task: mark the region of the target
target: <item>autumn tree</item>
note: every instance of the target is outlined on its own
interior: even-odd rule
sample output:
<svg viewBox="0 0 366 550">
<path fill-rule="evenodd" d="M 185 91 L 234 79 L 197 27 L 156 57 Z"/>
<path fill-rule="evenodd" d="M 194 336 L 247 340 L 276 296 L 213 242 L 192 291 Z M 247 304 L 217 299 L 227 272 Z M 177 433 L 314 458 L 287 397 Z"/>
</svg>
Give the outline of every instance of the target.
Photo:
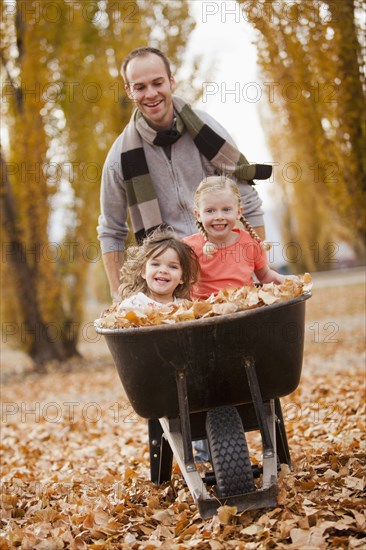
<svg viewBox="0 0 366 550">
<path fill-rule="evenodd" d="M 51 359 L 62 360 L 77 353 L 77 343 L 82 320 L 87 269 L 101 258 L 95 230 L 99 209 L 99 193 L 101 170 L 108 149 L 127 121 L 131 112 L 131 104 L 124 100 L 123 82 L 119 72 L 122 60 L 132 48 L 149 43 L 164 50 L 171 58 L 174 66 L 178 65 L 184 52 L 186 40 L 194 26 L 187 0 L 172 3 L 165 0 L 128 2 L 123 0 L 96 2 L 1 0 L 2 113 L 4 122 L 4 145 L 1 152 L 2 236 L 2 287 L 5 338 L 14 334 L 38 366 Z"/>
<path fill-rule="evenodd" d="M 300 244 L 303 253 L 296 269 L 319 270 L 334 266 L 340 240 L 348 241 L 356 250 L 360 259 L 364 258 L 364 250 L 366 171 L 364 151 L 365 141 L 365 89 L 364 52 L 361 47 L 361 42 L 365 3 L 360 0 L 285 1 L 259 0 L 252 5 L 241 2 L 241 9 L 246 10 L 245 16 L 255 27 L 257 35 L 258 59 L 262 78 L 268 93 L 268 110 L 262 113 L 265 130 L 274 158 L 279 161 L 279 167 L 275 169 L 276 183 L 280 186 L 283 209 L 281 213 L 285 240 Z"/>
</svg>

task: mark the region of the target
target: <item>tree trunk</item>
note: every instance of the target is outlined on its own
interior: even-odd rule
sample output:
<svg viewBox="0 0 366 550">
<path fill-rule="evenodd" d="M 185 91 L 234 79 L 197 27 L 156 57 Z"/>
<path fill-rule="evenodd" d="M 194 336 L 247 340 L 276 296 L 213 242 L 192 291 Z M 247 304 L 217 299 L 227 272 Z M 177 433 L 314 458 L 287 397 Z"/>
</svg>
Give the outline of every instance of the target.
<svg viewBox="0 0 366 550">
<path fill-rule="evenodd" d="M 22 339 L 26 337 L 28 344 L 28 353 L 35 363 L 36 367 L 39 371 L 44 370 L 44 364 L 51 360 L 63 360 L 74 355 L 79 355 L 76 347 L 77 335 L 71 334 L 68 328 L 69 323 L 63 323 L 63 327 L 58 327 L 58 335 L 51 334 L 50 329 L 54 328 L 43 322 L 40 311 L 34 269 L 29 263 L 25 249 L 22 241 L 17 218 L 15 202 L 13 197 L 6 164 L 2 154 L 0 153 L 2 209 L 2 225 L 5 231 L 7 242 L 3 243 L 3 252 L 12 269 L 19 296 L 19 301 L 22 313 L 22 326 L 18 328 Z"/>
</svg>

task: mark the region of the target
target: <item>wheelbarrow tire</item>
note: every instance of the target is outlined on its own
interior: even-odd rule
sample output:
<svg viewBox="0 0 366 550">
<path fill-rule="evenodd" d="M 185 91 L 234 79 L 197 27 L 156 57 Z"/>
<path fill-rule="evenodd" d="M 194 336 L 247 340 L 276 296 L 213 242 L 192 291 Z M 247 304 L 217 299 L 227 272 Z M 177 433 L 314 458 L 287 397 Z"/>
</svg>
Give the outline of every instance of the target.
<svg viewBox="0 0 366 550">
<path fill-rule="evenodd" d="M 255 490 L 254 478 L 250 461 L 248 449 L 242 422 L 239 413 L 235 407 L 219 407 L 208 411 L 206 419 L 206 431 L 210 450 L 212 465 L 215 474 L 216 482 L 216 493 L 219 498 L 243 494 L 250 492 Z"/>
</svg>

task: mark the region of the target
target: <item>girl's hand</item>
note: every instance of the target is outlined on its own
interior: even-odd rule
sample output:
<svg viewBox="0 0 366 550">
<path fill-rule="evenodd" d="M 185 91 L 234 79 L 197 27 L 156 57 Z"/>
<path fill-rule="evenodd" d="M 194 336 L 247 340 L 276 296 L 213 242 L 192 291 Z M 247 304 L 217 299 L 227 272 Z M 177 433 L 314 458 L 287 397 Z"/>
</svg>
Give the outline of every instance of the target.
<svg viewBox="0 0 366 550">
<path fill-rule="evenodd" d="M 300 282 L 300 280 L 299 276 L 295 275 L 287 275 L 286 274 L 285 279 L 290 279 L 296 282 Z"/>
<path fill-rule="evenodd" d="M 285 281 L 286 277 L 269 268 L 268 265 L 258 270 L 255 270 L 255 274 L 258 279 L 260 283 L 264 284 L 271 283 L 278 284 L 283 284 Z"/>
</svg>

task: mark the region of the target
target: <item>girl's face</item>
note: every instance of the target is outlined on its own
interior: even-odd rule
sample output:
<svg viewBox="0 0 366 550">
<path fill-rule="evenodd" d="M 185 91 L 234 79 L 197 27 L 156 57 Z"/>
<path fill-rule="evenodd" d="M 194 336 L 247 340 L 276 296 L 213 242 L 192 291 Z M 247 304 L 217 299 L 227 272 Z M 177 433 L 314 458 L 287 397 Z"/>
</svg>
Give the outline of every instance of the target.
<svg viewBox="0 0 366 550">
<path fill-rule="evenodd" d="M 155 256 L 148 259 L 145 265 L 142 275 L 146 281 L 148 289 L 148 295 L 153 299 L 162 303 L 169 303 L 174 299 L 173 294 L 178 285 L 183 283 L 182 277 L 183 273 L 179 258 L 177 252 L 171 248 L 167 248 L 163 253 L 158 252 Z"/>
<path fill-rule="evenodd" d="M 199 201 L 199 209 L 194 212 L 196 217 L 202 224 L 206 232 L 208 239 L 216 243 L 227 244 L 230 239 L 232 230 L 235 226 L 237 220 L 242 216 L 242 208 L 239 207 L 237 198 L 230 189 L 225 189 L 212 192 L 203 193 Z"/>
</svg>

